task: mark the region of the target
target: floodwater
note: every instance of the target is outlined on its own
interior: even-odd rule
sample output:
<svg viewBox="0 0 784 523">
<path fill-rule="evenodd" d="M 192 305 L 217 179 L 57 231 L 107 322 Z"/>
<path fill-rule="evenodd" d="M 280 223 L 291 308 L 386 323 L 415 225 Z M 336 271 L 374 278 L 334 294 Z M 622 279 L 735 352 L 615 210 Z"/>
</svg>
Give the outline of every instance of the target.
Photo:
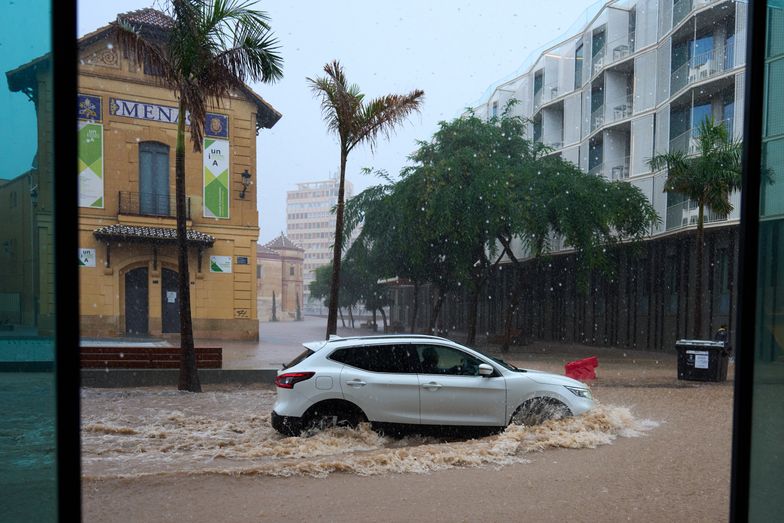
<svg viewBox="0 0 784 523">
<path fill-rule="evenodd" d="M 356 429 L 331 429 L 305 437 L 283 437 L 271 427 L 269 417 L 276 393 L 269 389 L 245 389 L 211 391 L 195 394 L 153 388 L 125 390 L 82 389 L 82 474 L 85 479 L 139 478 L 159 475 L 208 474 L 287 477 L 296 476 L 325 477 L 335 472 L 367 476 L 391 473 L 426 473 L 453 468 L 478 467 L 500 468 L 507 465 L 528 463 L 533 453 L 552 448 L 589 449 L 610 444 L 618 438 L 640 437 L 657 427 L 657 421 L 637 418 L 629 408 L 602 404 L 586 415 L 548 422 L 538 427 L 511 426 L 500 434 L 474 439 L 445 439 L 417 436 L 396 438 L 380 435 L 365 424 Z"/>
</svg>

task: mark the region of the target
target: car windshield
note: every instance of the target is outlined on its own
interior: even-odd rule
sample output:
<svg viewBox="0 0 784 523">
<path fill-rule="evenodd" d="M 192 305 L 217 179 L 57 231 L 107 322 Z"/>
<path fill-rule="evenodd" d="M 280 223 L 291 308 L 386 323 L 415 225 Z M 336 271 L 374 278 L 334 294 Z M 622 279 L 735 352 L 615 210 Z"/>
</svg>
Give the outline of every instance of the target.
<svg viewBox="0 0 784 523">
<path fill-rule="evenodd" d="M 518 368 L 512 364 L 507 362 L 500 358 L 493 356 L 473 347 L 470 348 L 478 353 L 479 353 L 488 358 L 499 364 L 505 368 L 512 371 L 521 372 L 526 372 L 526 370 Z"/>
</svg>

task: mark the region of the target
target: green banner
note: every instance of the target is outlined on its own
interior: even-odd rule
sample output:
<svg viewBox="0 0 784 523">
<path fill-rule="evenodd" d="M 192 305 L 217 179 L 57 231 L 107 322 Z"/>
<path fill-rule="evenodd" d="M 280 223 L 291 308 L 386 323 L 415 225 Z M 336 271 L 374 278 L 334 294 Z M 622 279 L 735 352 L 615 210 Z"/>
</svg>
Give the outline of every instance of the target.
<svg viewBox="0 0 784 523">
<path fill-rule="evenodd" d="M 103 124 L 80 121 L 78 125 L 78 141 L 79 207 L 104 208 L 103 151 Z"/>
<path fill-rule="evenodd" d="M 225 140 L 204 139 L 204 178 L 203 201 L 204 217 L 229 219 L 229 142 Z"/>
</svg>

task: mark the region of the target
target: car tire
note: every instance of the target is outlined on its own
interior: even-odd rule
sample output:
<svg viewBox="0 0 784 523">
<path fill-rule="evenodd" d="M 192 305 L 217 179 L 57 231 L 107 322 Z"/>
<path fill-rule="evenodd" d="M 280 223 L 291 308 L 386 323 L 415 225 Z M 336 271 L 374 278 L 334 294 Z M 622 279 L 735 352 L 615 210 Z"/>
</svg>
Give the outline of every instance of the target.
<svg viewBox="0 0 784 523">
<path fill-rule="evenodd" d="M 367 420 L 363 413 L 357 408 L 349 405 L 327 402 L 315 405 L 309 409 L 303 418 L 303 432 L 312 432 L 334 427 L 340 427 L 355 428 L 361 423 Z"/>
<path fill-rule="evenodd" d="M 550 419 L 561 419 L 572 415 L 571 411 L 565 404 L 558 400 L 546 397 L 536 397 L 528 400 L 518 407 L 512 416 L 510 421 L 510 425 L 514 424 L 526 426 L 533 426 L 538 425 Z"/>
</svg>

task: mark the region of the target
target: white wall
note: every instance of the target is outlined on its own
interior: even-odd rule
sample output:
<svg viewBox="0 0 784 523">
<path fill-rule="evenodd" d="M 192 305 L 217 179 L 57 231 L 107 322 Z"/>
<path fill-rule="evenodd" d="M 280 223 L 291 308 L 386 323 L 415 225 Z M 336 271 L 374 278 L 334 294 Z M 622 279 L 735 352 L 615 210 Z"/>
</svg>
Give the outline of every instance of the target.
<svg viewBox="0 0 784 523">
<path fill-rule="evenodd" d="M 649 51 L 641 54 L 634 59 L 633 113 L 636 114 L 652 109 L 656 102 L 657 78 L 656 73 L 657 51 L 653 49 Z"/>
<path fill-rule="evenodd" d="M 631 147 L 630 177 L 643 174 L 650 172 L 647 162 L 653 155 L 654 121 L 654 114 L 649 114 L 638 118 L 633 119 L 631 123 L 632 142 Z"/>
</svg>

